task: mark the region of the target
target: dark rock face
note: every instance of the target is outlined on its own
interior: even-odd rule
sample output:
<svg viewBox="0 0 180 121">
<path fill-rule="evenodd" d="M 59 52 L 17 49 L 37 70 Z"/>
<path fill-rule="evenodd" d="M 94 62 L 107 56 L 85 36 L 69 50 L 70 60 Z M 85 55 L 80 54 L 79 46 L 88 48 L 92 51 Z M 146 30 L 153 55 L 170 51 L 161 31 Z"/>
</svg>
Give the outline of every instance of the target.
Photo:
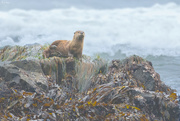
<svg viewBox="0 0 180 121">
<path fill-rule="evenodd" d="M 111 64 L 107 68 L 107 62 L 99 58 L 92 60 L 88 57 L 84 56 L 81 61 L 71 58 L 66 58 L 54 57 L 46 59 L 42 59 L 42 54 L 36 54 L 42 52 L 45 48 L 38 45 L 27 47 L 7 47 L 1 50 L 0 51 L 0 59 L 4 62 L 0 62 L 0 116 L 2 120 L 35 120 L 39 119 L 44 120 L 74 120 L 101 121 L 105 120 L 134 121 L 148 121 L 146 120 L 155 121 L 153 120 L 162 121 L 179 121 L 179 108 L 177 96 L 174 90 L 164 84 L 160 79 L 160 75 L 156 73 L 152 65 L 152 63 L 137 56 L 132 56 L 121 61 L 119 60 L 113 60 Z M 23 57 L 28 55 L 28 58 Z"/>
<path fill-rule="evenodd" d="M 140 57 L 136 56 L 132 56 L 128 58 L 127 58 L 121 62 L 117 61 L 117 62 L 114 61 L 113 63 L 119 63 L 119 66 L 115 67 L 112 68 L 112 65 L 111 68 L 112 72 L 115 68 L 116 70 L 116 74 L 118 72 L 126 72 L 128 77 L 135 79 L 137 83 L 137 86 L 142 87 L 146 90 L 153 91 L 162 91 L 167 93 L 168 94 L 172 93 L 174 90 L 171 89 L 163 83 L 160 79 L 160 75 L 157 73 L 155 71 L 153 67 L 151 62 L 147 61 Z M 170 90 L 172 91 L 167 91 Z"/>
<path fill-rule="evenodd" d="M 42 70 L 40 64 L 39 65 L 38 61 L 28 60 L 23 60 L 21 61 L 16 61 L 9 63 L 14 65 L 15 65 L 15 66 L 24 70 L 27 71 L 33 72 L 42 73 Z"/>
<path fill-rule="evenodd" d="M 47 84 L 47 80 L 42 71 L 41 68 L 40 64 L 38 62 L 30 60 L 29 61 L 25 60 L 21 61 L 16 61 L 6 64 L 4 64 L 0 65 L 0 77 L 4 79 L 8 86 L 8 87 L 12 87 L 16 86 L 21 88 L 22 89 L 26 91 L 34 91 L 32 92 L 39 91 L 37 92 L 41 91 L 46 90 L 48 85 Z M 42 86 L 39 86 L 40 85 Z"/>
</svg>

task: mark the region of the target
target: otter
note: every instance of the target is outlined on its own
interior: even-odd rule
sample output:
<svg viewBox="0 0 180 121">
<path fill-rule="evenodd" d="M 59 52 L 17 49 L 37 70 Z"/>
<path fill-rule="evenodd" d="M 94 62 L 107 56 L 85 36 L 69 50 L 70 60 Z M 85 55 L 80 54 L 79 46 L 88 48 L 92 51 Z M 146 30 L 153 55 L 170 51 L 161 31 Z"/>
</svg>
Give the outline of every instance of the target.
<svg viewBox="0 0 180 121">
<path fill-rule="evenodd" d="M 82 56 L 83 46 L 85 33 L 82 31 L 77 31 L 73 33 L 75 34 L 74 35 L 72 40 L 71 41 L 65 40 L 57 40 L 52 43 L 49 47 L 48 49 L 44 50 L 43 55 L 46 58 L 55 56 L 62 57 L 72 57 L 81 58 Z"/>
</svg>

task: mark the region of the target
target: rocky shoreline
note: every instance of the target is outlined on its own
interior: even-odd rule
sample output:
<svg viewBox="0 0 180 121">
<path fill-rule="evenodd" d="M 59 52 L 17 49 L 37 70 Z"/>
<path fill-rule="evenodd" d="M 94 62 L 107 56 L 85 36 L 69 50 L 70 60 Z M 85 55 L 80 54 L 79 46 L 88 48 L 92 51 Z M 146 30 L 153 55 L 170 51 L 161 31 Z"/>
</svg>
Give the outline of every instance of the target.
<svg viewBox="0 0 180 121">
<path fill-rule="evenodd" d="M 109 63 L 99 57 L 93 59 L 87 56 L 83 56 L 82 61 L 79 61 L 74 58 L 65 58 L 55 57 L 43 59 L 42 54 L 43 50 L 49 45 L 42 46 L 36 43 L 36 45 L 5 47 L 0 50 L 0 120 L 19 120 L 23 121 L 28 120 L 43 120 L 60 121 L 73 120 L 82 121 L 86 120 L 89 121 L 93 120 L 104 121 L 104 120 L 137 121 L 141 120 L 144 121 L 155 121 L 153 120 L 162 121 L 179 121 L 179 101 L 175 90 L 172 89 L 163 83 L 160 79 L 160 75 L 155 72 L 152 63 L 138 56 L 132 56 L 122 60 L 114 60 Z"/>
</svg>

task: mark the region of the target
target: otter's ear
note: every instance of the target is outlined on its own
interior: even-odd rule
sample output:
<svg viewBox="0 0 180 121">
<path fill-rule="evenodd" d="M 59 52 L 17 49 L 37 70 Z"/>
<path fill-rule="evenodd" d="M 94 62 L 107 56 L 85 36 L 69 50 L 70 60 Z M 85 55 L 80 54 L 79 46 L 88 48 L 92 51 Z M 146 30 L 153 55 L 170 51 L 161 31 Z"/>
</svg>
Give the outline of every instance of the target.
<svg viewBox="0 0 180 121">
<path fill-rule="evenodd" d="M 51 44 L 50 49 L 56 49 L 58 47 L 56 45 L 52 45 Z"/>
</svg>

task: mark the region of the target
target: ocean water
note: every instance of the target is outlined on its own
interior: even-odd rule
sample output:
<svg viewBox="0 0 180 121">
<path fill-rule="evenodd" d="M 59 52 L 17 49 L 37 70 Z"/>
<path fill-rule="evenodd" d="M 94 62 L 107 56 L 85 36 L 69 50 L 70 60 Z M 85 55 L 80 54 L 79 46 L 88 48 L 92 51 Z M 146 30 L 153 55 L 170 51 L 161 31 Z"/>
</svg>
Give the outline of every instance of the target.
<svg viewBox="0 0 180 121">
<path fill-rule="evenodd" d="M 163 5 L 157 4 L 150 7 L 121 8 L 107 9 L 96 9 L 92 8 L 86 9 L 73 7 L 69 8 L 58 8 L 47 10 L 36 10 L 14 9 L 4 11 L 0 11 L 0 48 L 9 45 L 22 45 L 38 43 L 44 44 L 49 43 L 50 45 L 53 41 L 63 39 L 71 40 L 73 36 L 74 31 L 79 30 L 83 30 L 86 34 L 85 38 L 83 54 L 94 56 L 98 54 L 104 58 L 111 60 L 114 59 L 122 59 L 135 54 L 143 57 L 152 62 L 155 69 L 160 75 L 163 82 L 176 90 L 180 93 L 180 20 L 180 4 L 168 3 Z"/>
</svg>

